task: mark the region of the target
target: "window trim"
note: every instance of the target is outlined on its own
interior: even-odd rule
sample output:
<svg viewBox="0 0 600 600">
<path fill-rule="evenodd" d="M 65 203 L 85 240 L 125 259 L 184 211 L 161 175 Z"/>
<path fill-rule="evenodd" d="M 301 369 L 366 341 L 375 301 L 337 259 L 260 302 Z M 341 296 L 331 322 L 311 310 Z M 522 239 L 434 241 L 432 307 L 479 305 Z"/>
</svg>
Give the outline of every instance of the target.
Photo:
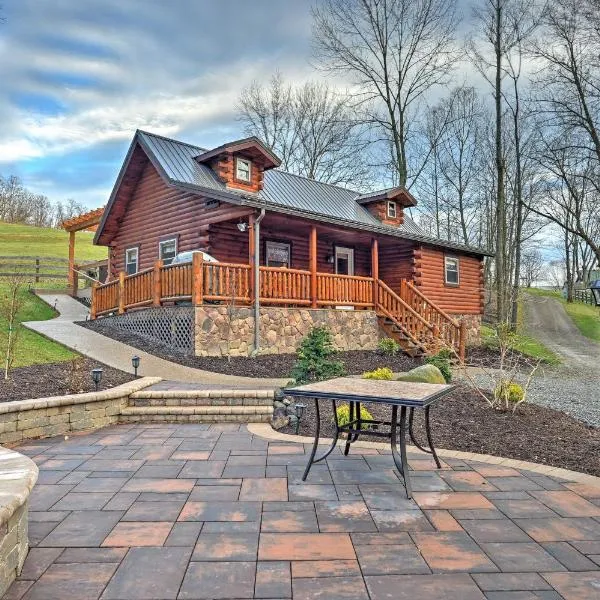
<svg viewBox="0 0 600 600">
<path fill-rule="evenodd" d="M 172 235 L 170 236 L 166 236 L 160 239 L 158 243 L 158 256 L 159 260 L 163 261 L 164 265 L 164 259 L 162 256 L 162 248 L 163 244 L 170 242 L 175 242 L 175 250 L 174 255 L 171 261 L 177 256 L 178 252 L 178 235 Z M 165 263 L 170 264 L 172 263 Z"/>
<path fill-rule="evenodd" d="M 460 261 L 459 257 L 452 255 L 444 255 L 444 281 L 445 285 L 449 286 L 456 287 L 460 285 Z M 448 281 L 448 261 L 455 261 L 456 265 L 456 269 L 457 281 L 453 282 Z"/>
<path fill-rule="evenodd" d="M 126 275 L 133 275 L 139 272 L 140 252 L 140 245 L 129 246 L 129 247 L 125 248 L 124 255 L 124 270 Z M 133 273 L 129 273 L 127 268 L 128 264 L 134 264 L 132 263 L 128 263 L 127 256 L 128 252 L 132 251 L 135 250 L 136 259 L 135 263 L 136 269 Z"/>
<path fill-rule="evenodd" d="M 393 201 L 387 201 L 386 206 L 386 213 L 388 218 L 397 218 L 397 203 Z M 394 210 L 389 210 L 392 209 Z"/>
<path fill-rule="evenodd" d="M 234 178 L 237 182 L 245 184 L 250 185 L 252 181 L 252 172 L 253 166 L 251 160 L 240 156 L 235 156 L 235 165 Z M 245 179 L 238 177 L 238 162 L 242 161 L 248 164 L 248 179 Z"/>
<path fill-rule="evenodd" d="M 290 240 L 282 239 L 275 239 L 269 238 L 264 240 L 264 266 L 270 266 L 268 263 L 268 244 L 277 244 L 284 245 L 288 246 L 288 253 L 289 261 L 287 267 L 278 267 L 281 268 L 292 268 L 292 255 L 293 245 Z"/>
<path fill-rule="evenodd" d="M 333 268 L 334 274 L 339 274 L 337 267 L 338 251 L 341 251 L 342 254 L 348 251 L 348 255 L 349 259 L 348 261 L 349 271 L 353 271 L 347 275 L 352 276 L 356 276 L 356 263 L 355 265 L 356 250 L 354 246 L 346 246 L 335 244 L 334 247 L 334 263 Z"/>
</svg>

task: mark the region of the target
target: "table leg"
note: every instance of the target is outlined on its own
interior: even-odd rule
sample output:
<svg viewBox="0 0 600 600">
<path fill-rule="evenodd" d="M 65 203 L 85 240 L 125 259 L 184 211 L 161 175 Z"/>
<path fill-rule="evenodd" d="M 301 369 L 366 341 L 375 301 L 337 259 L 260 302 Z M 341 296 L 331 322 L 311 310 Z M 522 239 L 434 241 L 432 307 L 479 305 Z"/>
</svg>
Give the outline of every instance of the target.
<svg viewBox="0 0 600 600">
<path fill-rule="evenodd" d="M 408 466 L 406 447 L 406 407 L 400 406 L 400 421 L 398 424 L 397 406 L 392 406 L 391 431 L 390 435 L 392 456 L 395 464 L 398 470 L 401 474 L 404 480 L 407 498 L 411 500 L 412 494 Z M 399 445 L 400 447 L 398 451 L 398 426 L 399 428 Z"/>
<path fill-rule="evenodd" d="M 330 446 L 320 458 L 315 458 L 315 456 L 317 451 L 320 432 L 320 418 L 319 403 L 317 399 L 315 399 L 316 417 L 316 423 L 315 438 L 309 460 L 304 472 L 302 479 L 302 481 L 306 481 L 310 470 L 313 464 L 323 460 L 332 453 L 336 446 L 339 438 L 339 427 L 336 408 L 336 401 L 332 399 L 332 406 L 334 418 L 335 430 L 333 439 Z"/>
<path fill-rule="evenodd" d="M 352 433 L 348 433 L 346 442 L 344 450 L 344 455 L 347 456 L 349 452 L 351 443 L 354 441 Z M 349 424 L 354 420 L 354 402 L 350 400 L 349 405 Z"/>
<path fill-rule="evenodd" d="M 438 468 L 441 468 L 441 464 L 437 455 L 432 439 L 430 425 L 429 412 L 430 406 L 426 406 L 424 410 L 426 436 L 429 449 L 425 448 L 418 443 L 414 436 L 413 428 L 414 408 L 410 407 L 409 420 L 409 435 L 411 440 L 418 449 L 424 452 L 432 455 Z"/>
</svg>

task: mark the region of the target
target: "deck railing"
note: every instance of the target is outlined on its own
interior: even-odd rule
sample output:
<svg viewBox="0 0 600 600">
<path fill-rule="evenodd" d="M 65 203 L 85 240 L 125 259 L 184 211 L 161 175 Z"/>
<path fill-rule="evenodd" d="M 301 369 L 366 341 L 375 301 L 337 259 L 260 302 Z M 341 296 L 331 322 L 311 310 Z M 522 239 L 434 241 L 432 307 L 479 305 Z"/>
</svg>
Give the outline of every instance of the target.
<svg viewBox="0 0 600 600">
<path fill-rule="evenodd" d="M 382 281 L 375 278 L 321 273 L 302 270 L 261 266 L 259 270 L 259 295 L 261 304 L 324 307 L 352 307 L 360 309 L 375 309 L 379 315 L 388 319 L 414 344 L 428 352 L 444 344 L 454 348 L 464 356 L 465 329 L 408 282 L 403 282 L 398 295 Z M 200 254 L 194 254 L 193 263 L 164 266 L 159 260 L 153 267 L 128 276 L 121 272 L 118 279 L 102 285 L 96 285 L 92 291 L 91 318 L 112 313 L 123 313 L 127 310 L 176 302 L 190 302 L 196 306 L 206 301 L 247 305 L 253 302 L 254 271 L 252 265 L 244 264 L 203 262 Z"/>
</svg>

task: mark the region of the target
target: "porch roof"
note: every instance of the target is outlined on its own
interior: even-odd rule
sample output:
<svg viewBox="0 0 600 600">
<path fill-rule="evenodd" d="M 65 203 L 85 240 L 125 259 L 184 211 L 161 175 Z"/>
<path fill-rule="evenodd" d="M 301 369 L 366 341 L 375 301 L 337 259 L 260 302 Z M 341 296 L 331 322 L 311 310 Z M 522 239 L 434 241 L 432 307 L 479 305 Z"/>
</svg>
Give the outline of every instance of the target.
<svg viewBox="0 0 600 600">
<path fill-rule="evenodd" d="M 227 202 L 246 205 L 357 229 L 361 229 L 384 235 L 393 236 L 481 255 L 490 255 L 489 251 L 439 239 L 428 235 L 409 217 L 405 215 L 403 224 L 399 226 L 386 225 L 374 217 L 359 202 L 364 196 L 355 191 L 300 176 L 278 169 L 271 169 L 264 172 L 263 190 L 257 194 L 227 187 L 210 167 L 195 160 L 198 155 L 208 152 L 204 148 L 139 130 L 133 140 L 96 236 L 96 241 L 100 235 L 133 151 L 138 142 L 157 169 L 170 185 L 191 190 L 199 194 Z"/>
</svg>

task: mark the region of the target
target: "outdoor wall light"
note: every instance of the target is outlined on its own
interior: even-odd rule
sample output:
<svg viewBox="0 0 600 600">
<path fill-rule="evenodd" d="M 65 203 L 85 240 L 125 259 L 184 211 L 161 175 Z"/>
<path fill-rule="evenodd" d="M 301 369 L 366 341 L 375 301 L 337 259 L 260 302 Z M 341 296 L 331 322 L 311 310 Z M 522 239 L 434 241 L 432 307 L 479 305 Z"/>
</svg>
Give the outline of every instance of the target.
<svg viewBox="0 0 600 600">
<path fill-rule="evenodd" d="M 103 371 L 101 368 L 96 368 L 91 371 L 92 379 L 95 385 L 95 390 L 98 391 L 99 387 L 99 385 L 102 379 Z"/>
<path fill-rule="evenodd" d="M 137 373 L 140 363 L 140 357 L 136 355 L 134 355 L 131 360 L 133 368 L 134 368 L 134 373 L 135 377 L 137 377 Z"/>
<path fill-rule="evenodd" d="M 237 225 L 238 230 L 241 232 L 246 232 L 248 228 L 248 223 L 244 222 L 239 222 Z"/>
<path fill-rule="evenodd" d="M 328 254 L 326 257 L 326 262 L 330 264 L 332 264 L 335 262 L 334 255 L 332 254 Z"/>
<path fill-rule="evenodd" d="M 299 403 L 294 405 L 294 407 L 297 419 L 296 421 L 296 425 L 295 434 L 297 435 L 299 434 L 300 422 L 305 410 L 306 406 L 307 405 Z"/>
</svg>

